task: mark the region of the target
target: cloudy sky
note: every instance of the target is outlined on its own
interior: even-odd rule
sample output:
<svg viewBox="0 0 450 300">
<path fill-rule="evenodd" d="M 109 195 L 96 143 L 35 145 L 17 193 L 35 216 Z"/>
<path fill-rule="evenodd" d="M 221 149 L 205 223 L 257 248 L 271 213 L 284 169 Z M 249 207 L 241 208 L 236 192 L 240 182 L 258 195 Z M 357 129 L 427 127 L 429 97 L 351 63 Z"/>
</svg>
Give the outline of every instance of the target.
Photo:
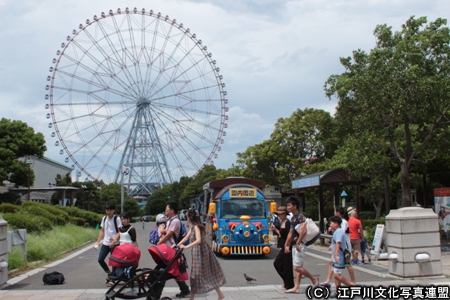
<svg viewBox="0 0 450 300">
<path fill-rule="evenodd" d="M 52 59 L 67 35 L 87 19 L 113 9 L 129 7 L 152 9 L 177 20 L 196 33 L 213 55 L 223 76 L 229 101 L 227 136 L 215 164 L 218 168 L 229 168 L 236 158 L 235 153 L 244 151 L 247 147 L 261 142 L 269 137 L 278 118 L 287 117 L 296 109 L 314 108 L 326 110 L 333 114 L 337 102 L 326 99 L 323 89 L 324 81 L 332 74 L 344 72 L 338 58 L 351 55 L 352 50 L 360 49 L 369 50 L 375 46 L 373 31 L 377 24 L 387 24 L 397 31 L 410 16 L 428 16 L 428 22 L 439 17 L 448 18 L 450 13 L 450 1 L 444 0 L 421 1 L 417 0 L 213 0 L 155 0 L 151 1 L 89 0 L 66 1 L 62 0 L 0 0 L 0 8 L 3 12 L 0 21 L 0 96 L 2 107 L 0 115 L 9 119 L 25 121 L 37 131 L 45 134 L 48 145 L 47 157 L 63 163 L 65 156 L 59 155 L 60 147 L 55 147 L 46 115 L 44 95 Z"/>
</svg>

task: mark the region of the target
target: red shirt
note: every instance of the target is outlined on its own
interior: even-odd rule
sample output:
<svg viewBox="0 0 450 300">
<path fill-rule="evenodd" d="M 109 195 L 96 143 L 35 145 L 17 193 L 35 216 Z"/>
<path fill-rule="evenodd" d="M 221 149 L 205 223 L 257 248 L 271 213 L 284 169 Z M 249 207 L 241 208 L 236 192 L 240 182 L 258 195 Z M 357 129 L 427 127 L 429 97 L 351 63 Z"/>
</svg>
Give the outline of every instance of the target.
<svg viewBox="0 0 450 300">
<path fill-rule="evenodd" d="M 362 224 L 360 220 L 354 217 L 350 217 L 349 221 L 348 219 L 348 223 L 350 234 L 350 238 L 351 240 L 355 240 L 360 239 L 360 230 L 362 230 Z"/>
</svg>

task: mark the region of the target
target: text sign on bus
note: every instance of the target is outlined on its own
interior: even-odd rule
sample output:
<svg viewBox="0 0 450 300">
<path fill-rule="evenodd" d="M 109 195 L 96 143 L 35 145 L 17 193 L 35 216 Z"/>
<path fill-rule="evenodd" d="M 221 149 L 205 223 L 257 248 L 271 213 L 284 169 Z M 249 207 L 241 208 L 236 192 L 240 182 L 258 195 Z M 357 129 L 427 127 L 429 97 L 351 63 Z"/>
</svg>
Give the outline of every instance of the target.
<svg viewBox="0 0 450 300">
<path fill-rule="evenodd" d="M 256 188 L 231 188 L 229 189 L 230 197 L 235 198 L 256 198 L 257 194 L 257 192 Z"/>
</svg>

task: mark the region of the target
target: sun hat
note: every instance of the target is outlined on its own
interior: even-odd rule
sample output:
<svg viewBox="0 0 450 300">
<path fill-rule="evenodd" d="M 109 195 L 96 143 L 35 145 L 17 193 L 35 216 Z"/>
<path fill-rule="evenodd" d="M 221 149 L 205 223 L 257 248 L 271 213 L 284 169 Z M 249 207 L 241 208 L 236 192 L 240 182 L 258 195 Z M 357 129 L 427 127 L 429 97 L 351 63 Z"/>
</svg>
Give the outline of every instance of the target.
<svg viewBox="0 0 450 300">
<path fill-rule="evenodd" d="M 166 216 L 163 214 L 158 214 L 156 218 L 156 222 L 159 223 L 165 222 L 166 220 Z"/>
<path fill-rule="evenodd" d="M 285 206 L 280 206 L 276 209 L 278 210 L 273 213 L 276 214 L 283 214 L 283 213 L 287 215 L 288 214 L 287 207 Z"/>
<path fill-rule="evenodd" d="M 347 208 L 347 213 L 351 213 L 353 211 L 357 209 L 355 208 L 354 208 L 350 206 L 350 207 Z"/>
</svg>

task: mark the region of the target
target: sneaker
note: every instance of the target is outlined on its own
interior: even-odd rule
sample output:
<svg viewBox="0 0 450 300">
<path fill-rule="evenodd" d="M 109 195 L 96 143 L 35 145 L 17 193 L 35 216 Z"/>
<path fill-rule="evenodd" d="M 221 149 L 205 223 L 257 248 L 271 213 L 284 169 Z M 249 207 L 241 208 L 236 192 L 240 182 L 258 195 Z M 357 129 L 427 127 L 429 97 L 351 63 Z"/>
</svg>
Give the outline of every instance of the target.
<svg viewBox="0 0 450 300">
<path fill-rule="evenodd" d="M 190 295 L 190 291 L 181 291 L 181 292 L 175 295 L 176 297 L 181 298 L 189 297 Z"/>
<path fill-rule="evenodd" d="M 353 262 L 355 263 L 353 264 L 358 265 L 362 265 L 361 261 L 357 260 Z"/>
<path fill-rule="evenodd" d="M 319 286 L 324 287 L 330 289 L 331 288 L 331 284 L 327 283 L 319 283 Z"/>
</svg>

